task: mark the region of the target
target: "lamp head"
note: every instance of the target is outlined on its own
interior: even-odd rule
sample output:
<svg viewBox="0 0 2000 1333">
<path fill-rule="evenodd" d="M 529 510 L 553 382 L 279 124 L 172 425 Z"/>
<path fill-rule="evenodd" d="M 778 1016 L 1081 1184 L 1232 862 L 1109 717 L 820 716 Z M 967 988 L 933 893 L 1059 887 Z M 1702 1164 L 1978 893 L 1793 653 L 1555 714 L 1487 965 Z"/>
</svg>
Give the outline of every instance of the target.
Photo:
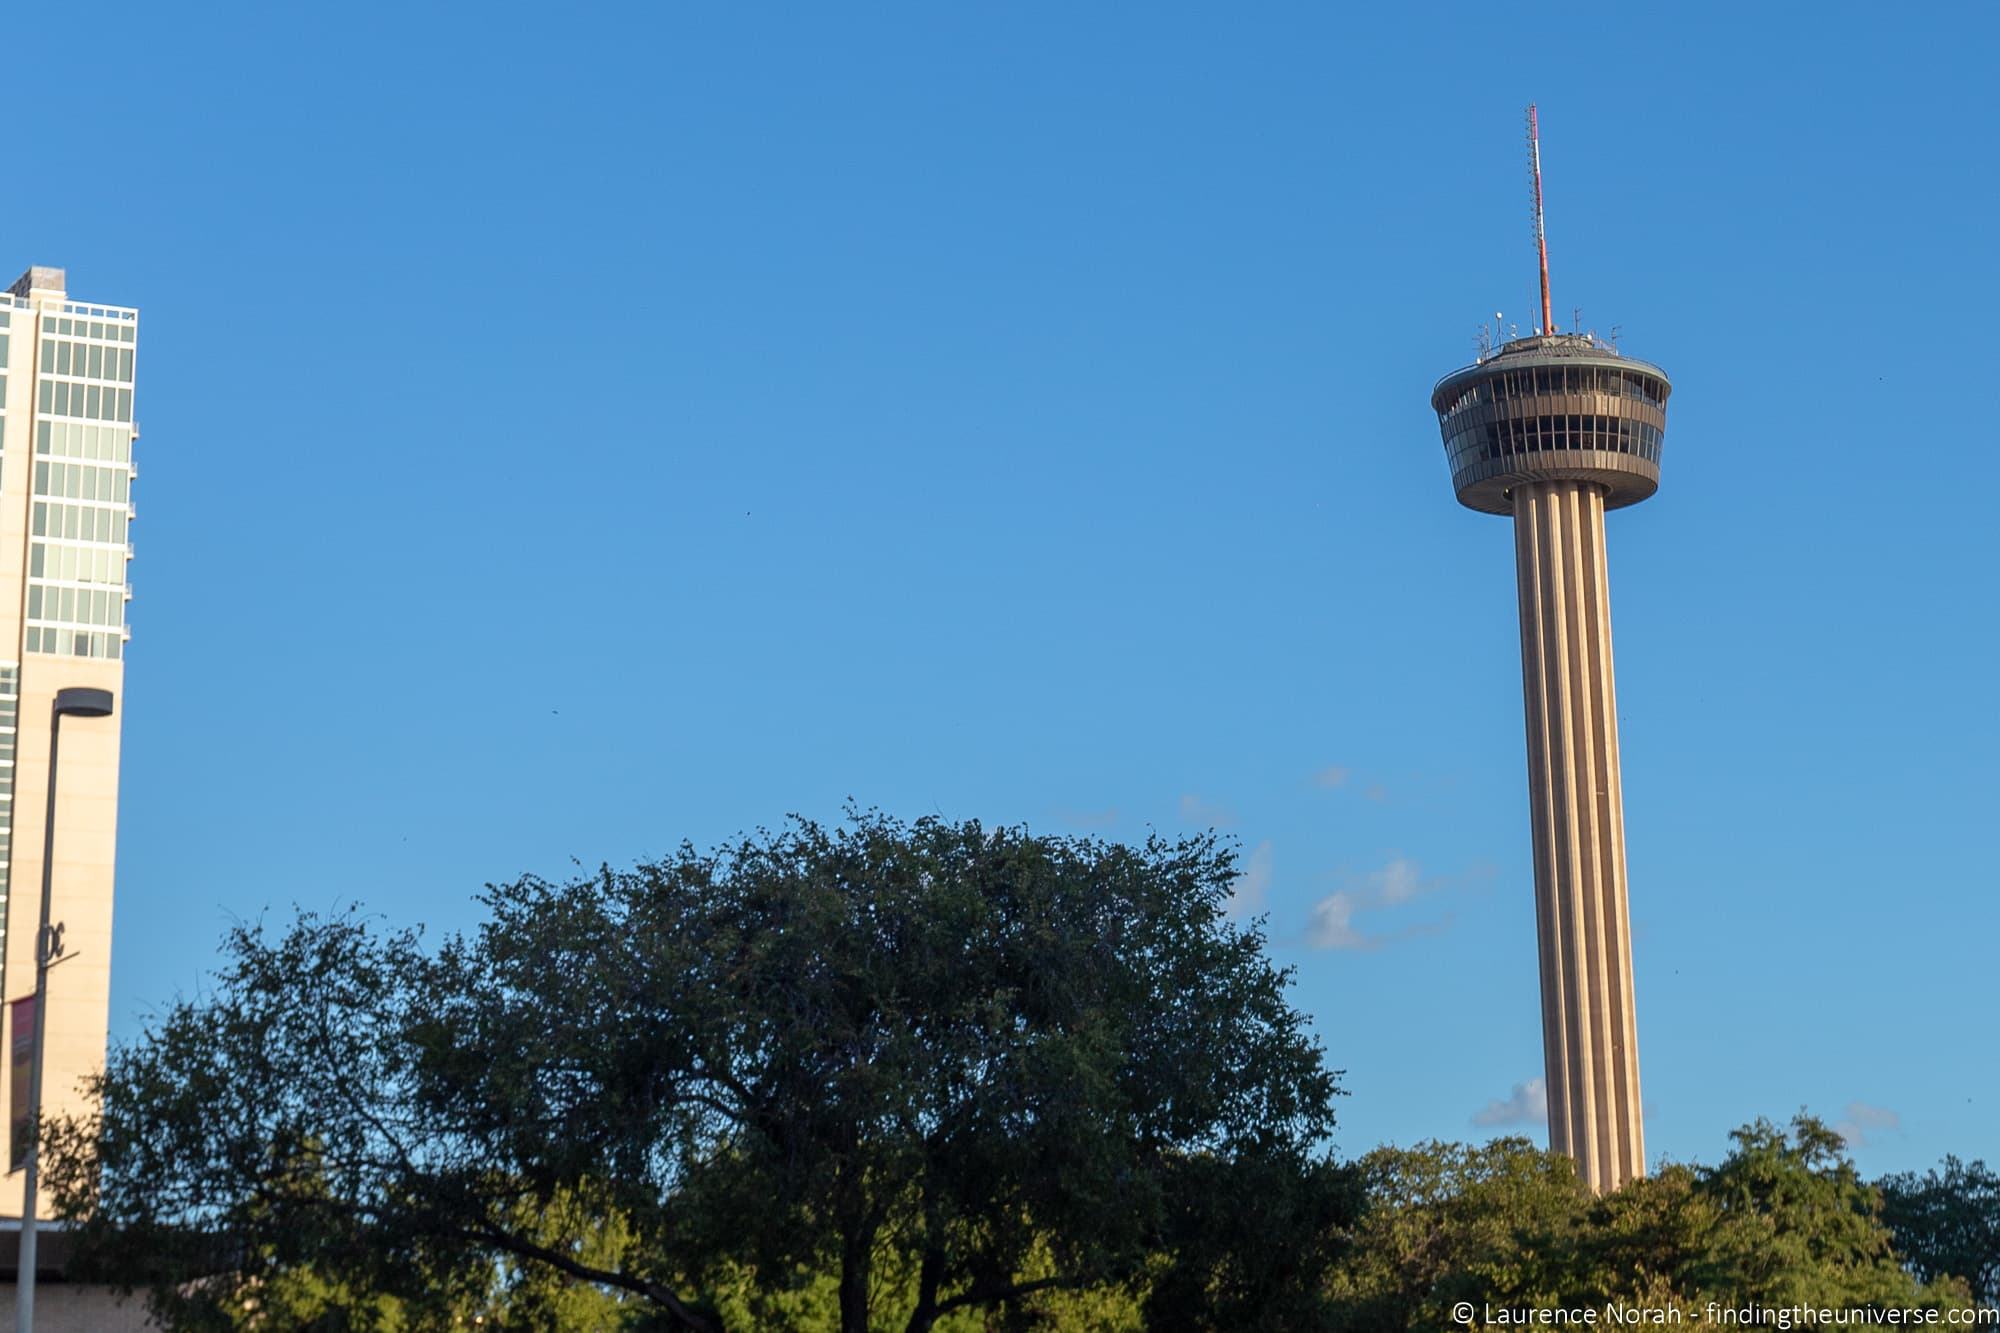
<svg viewBox="0 0 2000 1333">
<path fill-rule="evenodd" d="M 114 710 L 113 692 L 101 688 L 83 687 L 71 687 L 59 690 L 55 696 L 53 711 L 56 716 L 97 717 L 110 716 Z"/>
</svg>

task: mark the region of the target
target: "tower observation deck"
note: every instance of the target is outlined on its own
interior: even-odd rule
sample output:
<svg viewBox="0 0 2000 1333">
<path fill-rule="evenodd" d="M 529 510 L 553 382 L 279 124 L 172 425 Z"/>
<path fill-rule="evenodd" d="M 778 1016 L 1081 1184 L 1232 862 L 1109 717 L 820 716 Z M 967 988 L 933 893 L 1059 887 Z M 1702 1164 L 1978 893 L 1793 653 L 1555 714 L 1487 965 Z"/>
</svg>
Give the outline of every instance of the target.
<svg viewBox="0 0 2000 1333">
<path fill-rule="evenodd" d="M 1644 500 L 1657 490 L 1669 381 L 1659 367 L 1620 355 L 1591 336 L 1537 331 L 1440 380 L 1431 392 L 1457 498 L 1467 507 L 1514 520 L 1550 1148 L 1575 1158 L 1581 1178 L 1595 1191 L 1611 1190 L 1644 1173 L 1645 1164 L 1604 522 L 1604 512 Z M 1538 147 L 1535 158 L 1536 234 L 1542 240 Z M 1544 331 L 1548 326 L 1546 246 L 1542 247 Z"/>
<path fill-rule="evenodd" d="M 1590 482 L 1601 490 L 1607 510 L 1648 499 L 1657 489 L 1669 380 L 1658 367 L 1622 356 L 1587 336 L 1557 334 L 1516 339 L 1485 360 L 1445 376 L 1432 392 L 1457 496 L 1468 508 L 1508 516 L 1515 512 L 1511 491 L 1524 484 L 1558 480 Z"/>
</svg>

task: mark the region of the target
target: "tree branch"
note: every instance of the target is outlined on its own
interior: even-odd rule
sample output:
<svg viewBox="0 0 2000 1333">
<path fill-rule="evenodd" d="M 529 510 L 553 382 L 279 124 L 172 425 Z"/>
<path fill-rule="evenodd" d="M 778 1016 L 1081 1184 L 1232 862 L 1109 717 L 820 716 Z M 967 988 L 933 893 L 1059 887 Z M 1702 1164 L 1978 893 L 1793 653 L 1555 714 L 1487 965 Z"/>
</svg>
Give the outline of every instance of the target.
<svg viewBox="0 0 2000 1333">
<path fill-rule="evenodd" d="M 1002 1286 L 983 1286 L 976 1284 L 958 1295 L 938 1303 L 934 1308 L 940 1316 L 953 1310 L 973 1305 L 1012 1300 L 1042 1290 L 1088 1286 L 1091 1279 L 1081 1275 L 1059 1275 Z"/>
<path fill-rule="evenodd" d="M 510 1253 L 544 1263 L 580 1280 L 617 1287 L 639 1294 L 664 1307 L 694 1333 L 723 1333 L 721 1324 L 696 1311 L 664 1285 L 649 1279 L 617 1271 L 598 1269 L 582 1263 L 567 1254 L 493 1227 L 458 1228 L 453 1233 L 466 1240 L 480 1241 Z"/>
</svg>

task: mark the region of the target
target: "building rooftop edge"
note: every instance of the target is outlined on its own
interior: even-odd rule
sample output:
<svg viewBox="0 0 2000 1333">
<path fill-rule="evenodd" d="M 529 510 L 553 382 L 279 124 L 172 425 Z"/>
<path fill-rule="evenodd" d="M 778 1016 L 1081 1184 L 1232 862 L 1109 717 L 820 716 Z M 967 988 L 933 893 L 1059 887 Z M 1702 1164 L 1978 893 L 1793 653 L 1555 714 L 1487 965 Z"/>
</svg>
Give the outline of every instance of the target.
<svg viewBox="0 0 2000 1333">
<path fill-rule="evenodd" d="M 1671 377 L 1657 364 L 1625 354 L 1586 335 L 1557 334 L 1552 336 L 1540 335 L 1511 340 L 1496 351 L 1473 362 L 1447 373 L 1433 383 L 1432 399 L 1452 381 L 1473 378 L 1501 367 L 1545 364 L 1589 364 L 1644 371 L 1656 375 L 1671 386 Z"/>
<path fill-rule="evenodd" d="M 11 294 L 24 297 L 35 291 L 66 294 L 66 271 L 58 267 L 38 265 L 31 265 L 9 289 Z"/>
</svg>

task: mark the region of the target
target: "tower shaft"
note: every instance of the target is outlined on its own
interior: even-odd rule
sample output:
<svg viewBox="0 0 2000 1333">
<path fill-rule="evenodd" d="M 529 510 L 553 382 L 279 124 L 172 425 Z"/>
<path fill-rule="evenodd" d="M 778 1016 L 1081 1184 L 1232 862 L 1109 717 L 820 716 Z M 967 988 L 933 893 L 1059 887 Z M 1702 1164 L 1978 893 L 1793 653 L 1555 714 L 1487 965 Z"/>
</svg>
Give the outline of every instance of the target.
<svg viewBox="0 0 2000 1333">
<path fill-rule="evenodd" d="M 1511 488 L 1515 527 L 1550 1147 L 1576 1159 L 1581 1178 L 1595 1191 L 1608 1191 L 1645 1172 L 1604 524 L 1605 488 L 1588 480 L 1526 481 Z"/>
</svg>

